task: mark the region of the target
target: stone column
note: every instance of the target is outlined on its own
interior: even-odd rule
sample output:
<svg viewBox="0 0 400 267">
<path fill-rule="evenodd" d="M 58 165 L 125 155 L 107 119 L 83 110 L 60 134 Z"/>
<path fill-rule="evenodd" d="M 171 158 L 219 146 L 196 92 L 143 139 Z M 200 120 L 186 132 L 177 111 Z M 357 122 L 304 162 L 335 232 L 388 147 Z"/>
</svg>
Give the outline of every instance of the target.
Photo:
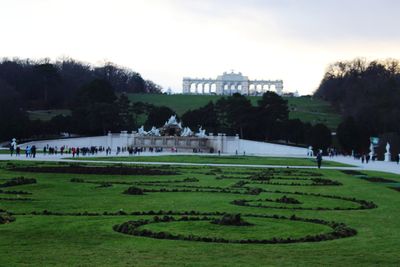
<svg viewBox="0 0 400 267">
<path fill-rule="evenodd" d="M 227 150 L 228 148 L 227 143 L 227 139 L 226 134 L 223 134 L 222 137 L 222 148 L 221 152 L 225 153 L 229 152 Z"/>
<path fill-rule="evenodd" d="M 240 145 L 240 141 L 239 134 L 236 134 L 235 136 L 236 150 L 239 154 L 240 153 L 240 149 L 241 149 Z"/>
<path fill-rule="evenodd" d="M 120 143 L 121 147 L 127 147 L 128 143 L 128 135 L 127 131 L 121 131 L 120 136 Z"/>
<path fill-rule="evenodd" d="M 220 133 L 218 133 L 217 140 L 217 152 L 216 150 L 217 154 L 219 150 L 222 154 L 223 152 L 223 141 L 222 134 Z"/>
<path fill-rule="evenodd" d="M 223 82 L 221 81 L 216 81 L 216 94 L 219 95 L 223 95 Z"/>
<path fill-rule="evenodd" d="M 282 95 L 283 89 L 283 81 L 278 81 L 276 82 L 275 83 L 275 88 L 278 95 Z"/>
<path fill-rule="evenodd" d="M 183 94 L 190 94 L 190 86 L 191 84 L 189 80 L 184 79 L 183 82 Z"/>
<path fill-rule="evenodd" d="M 107 135 L 107 147 L 113 148 L 112 147 L 112 134 L 110 130 Z"/>
<path fill-rule="evenodd" d="M 204 95 L 205 91 L 205 83 L 204 82 L 200 84 L 202 84 L 202 95 Z"/>
<path fill-rule="evenodd" d="M 132 131 L 131 135 L 131 139 L 130 144 L 133 146 L 137 145 L 136 144 L 136 136 L 137 132 L 136 131 Z"/>
</svg>

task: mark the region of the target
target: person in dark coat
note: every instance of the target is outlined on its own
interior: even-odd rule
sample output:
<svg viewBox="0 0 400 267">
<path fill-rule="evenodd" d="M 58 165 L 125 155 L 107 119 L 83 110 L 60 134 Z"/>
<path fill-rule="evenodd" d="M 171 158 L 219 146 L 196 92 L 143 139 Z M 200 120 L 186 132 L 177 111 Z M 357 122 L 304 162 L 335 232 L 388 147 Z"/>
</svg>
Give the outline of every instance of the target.
<svg viewBox="0 0 400 267">
<path fill-rule="evenodd" d="M 322 153 L 320 152 L 318 152 L 317 156 L 316 156 L 318 168 L 320 169 L 322 164 Z"/>
</svg>

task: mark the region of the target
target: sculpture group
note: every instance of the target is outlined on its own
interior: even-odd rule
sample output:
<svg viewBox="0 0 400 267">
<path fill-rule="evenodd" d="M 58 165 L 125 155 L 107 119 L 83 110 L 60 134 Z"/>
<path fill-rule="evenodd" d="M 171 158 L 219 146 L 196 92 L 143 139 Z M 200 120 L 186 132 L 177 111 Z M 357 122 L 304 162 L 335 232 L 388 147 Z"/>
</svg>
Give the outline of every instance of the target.
<svg viewBox="0 0 400 267">
<path fill-rule="evenodd" d="M 142 126 L 138 129 L 137 134 L 140 136 L 171 136 L 192 137 L 205 138 L 206 136 L 206 130 L 201 127 L 199 129 L 197 133 L 195 133 L 188 127 L 182 127 L 182 123 L 177 121 L 176 115 L 172 115 L 165 123 L 161 128 L 156 128 L 154 125 L 149 131 L 145 131 L 144 126 Z"/>
</svg>

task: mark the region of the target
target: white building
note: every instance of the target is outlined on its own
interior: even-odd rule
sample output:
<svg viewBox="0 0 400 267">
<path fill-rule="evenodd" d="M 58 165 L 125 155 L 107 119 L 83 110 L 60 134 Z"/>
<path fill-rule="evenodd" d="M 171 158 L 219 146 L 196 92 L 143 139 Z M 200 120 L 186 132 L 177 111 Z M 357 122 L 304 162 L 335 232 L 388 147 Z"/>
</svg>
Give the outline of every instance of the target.
<svg viewBox="0 0 400 267">
<path fill-rule="evenodd" d="M 267 91 L 275 91 L 281 96 L 283 89 L 283 80 L 249 80 L 248 76 L 243 76 L 242 73 L 234 73 L 233 70 L 230 74 L 226 72 L 219 76 L 215 79 L 195 78 L 183 78 L 183 94 L 206 94 L 227 95 L 231 95 L 235 93 L 239 93 L 245 95 L 260 95 Z"/>
</svg>

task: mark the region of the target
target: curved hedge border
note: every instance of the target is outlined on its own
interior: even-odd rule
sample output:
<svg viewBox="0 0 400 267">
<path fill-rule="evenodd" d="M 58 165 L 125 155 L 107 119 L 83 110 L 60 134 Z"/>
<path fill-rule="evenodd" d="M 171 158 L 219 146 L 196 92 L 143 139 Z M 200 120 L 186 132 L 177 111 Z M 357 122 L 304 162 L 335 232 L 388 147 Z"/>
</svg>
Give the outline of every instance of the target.
<svg viewBox="0 0 400 267">
<path fill-rule="evenodd" d="M 31 195 L 32 193 L 24 191 L 6 191 L 0 190 L 0 194 L 8 194 L 23 195 Z"/>
<path fill-rule="evenodd" d="M 130 221 L 117 225 L 113 227 L 114 231 L 130 235 L 160 239 L 178 240 L 187 241 L 223 243 L 255 244 L 282 244 L 308 242 L 318 242 L 354 236 L 358 233 L 356 230 L 342 223 L 332 222 L 316 219 L 301 218 L 294 215 L 290 217 L 275 215 L 270 216 L 268 215 L 245 215 L 249 217 L 266 218 L 273 219 L 299 221 L 325 225 L 330 227 L 334 230 L 332 232 L 316 235 L 309 235 L 299 238 L 284 238 L 276 237 L 269 239 L 239 239 L 233 240 L 222 238 L 191 235 L 186 236 L 178 234 L 173 234 L 166 232 L 155 232 L 145 229 L 139 229 L 139 227 L 149 224 L 155 223 L 170 222 L 204 221 L 212 221 L 216 219 L 214 218 L 206 216 L 201 217 L 197 216 L 185 216 L 177 218 L 170 216 L 166 216 L 160 217 L 156 216 L 151 220 L 144 220 Z"/>
<path fill-rule="evenodd" d="M 28 198 L 0 198 L 1 201 L 31 201 L 34 199 Z"/>
<path fill-rule="evenodd" d="M 0 187 L 10 187 L 29 184 L 34 184 L 36 183 L 36 179 L 32 178 L 26 178 L 22 176 L 20 177 L 16 177 L 9 180 L 4 183 L 0 184 Z"/>
<path fill-rule="evenodd" d="M 299 178 L 301 179 L 294 179 L 297 180 L 307 181 L 311 180 L 313 182 L 309 184 L 308 184 L 292 182 L 292 183 L 271 182 L 269 181 L 271 180 L 258 180 L 244 181 L 242 180 L 237 183 L 242 182 L 246 184 L 261 184 L 270 185 L 291 186 L 340 186 L 344 184 L 334 180 L 319 178 L 303 179 Z M 280 180 L 280 178 L 272 178 L 275 179 Z M 290 180 L 288 179 L 281 179 L 284 180 Z"/>
<path fill-rule="evenodd" d="M 132 182 L 122 181 L 89 181 L 85 180 L 82 178 L 72 178 L 71 177 L 70 182 L 75 183 L 79 183 L 98 184 L 105 184 L 103 183 L 111 184 L 132 185 L 147 185 L 151 186 L 156 185 L 160 185 L 174 183 L 192 183 L 200 181 L 196 178 L 189 178 L 191 177 L 180 180 L 169 180 L 161 181 L 163 180 L 155 181 L 136 181 Z"/>
<path fill-rule="evenodd" d="M 45 166 L 39 167 L 19 167 L 9 169 L 12 171 L 33 172 L 38 173 L 64 173 L 87 174 L 96 174 L 119 175 L 175 175 L 180 173 L 174 171 L 168 170 L 163 170 L 147 167 L 134 167 L 118 166 L 114 167 L 110 166 L 103 167 L 95 166 L 63 166 L 59 167 Z"/>
</svg>

